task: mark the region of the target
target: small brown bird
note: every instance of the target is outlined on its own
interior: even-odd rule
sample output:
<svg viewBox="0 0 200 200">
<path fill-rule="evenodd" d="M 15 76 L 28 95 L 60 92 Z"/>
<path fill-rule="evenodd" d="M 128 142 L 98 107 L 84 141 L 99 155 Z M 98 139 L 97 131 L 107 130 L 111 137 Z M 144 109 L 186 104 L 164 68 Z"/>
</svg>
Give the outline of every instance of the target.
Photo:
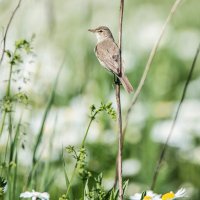
<svg viewBox="0 0 200 200">
<path fill-rule="evenodd" d="M 95 53 L 101 65 L 105 68 L 110 71 L 117 76 L 125 89 L 128 93 L 131 93 L 133 90 L 133 88 L 127 77 L 124 73 L 124 69 L 122 67 L 121 77 L 120 74 L 120 56 L 119 49 L 116 43 L 115 42 L 112 34 L 108 27 L 104 26 L 101 26 L 94 29 L 89 29 L 88 31 L 95 33 L 95 34 L 97 38 L 97 44 L 95 48 Z"/>
</svg>

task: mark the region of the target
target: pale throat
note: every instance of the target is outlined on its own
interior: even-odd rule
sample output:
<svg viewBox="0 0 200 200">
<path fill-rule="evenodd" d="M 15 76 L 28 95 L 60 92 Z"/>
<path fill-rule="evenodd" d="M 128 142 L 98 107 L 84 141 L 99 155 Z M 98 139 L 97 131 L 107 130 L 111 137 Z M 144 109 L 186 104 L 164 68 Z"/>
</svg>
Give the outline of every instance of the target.
<svg viewBox="0 0 200 200">
<path fill-rule="evenodd" d="M 97 43 L 104 41 L 104 40 L 110 38 L 108 36 L 104 36 L 99 34 L 100 33 L 95 33 L 97 39 Z"/>
</svg>

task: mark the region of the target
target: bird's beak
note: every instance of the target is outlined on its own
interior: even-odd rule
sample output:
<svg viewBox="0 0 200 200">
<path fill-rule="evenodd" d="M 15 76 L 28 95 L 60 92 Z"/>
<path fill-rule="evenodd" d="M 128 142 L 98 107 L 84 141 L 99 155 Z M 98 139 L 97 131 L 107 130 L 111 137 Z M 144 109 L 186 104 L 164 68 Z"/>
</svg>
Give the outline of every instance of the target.
<svg viewBox="0 0 200 200">
<path fill-rule="evenodd" d="M 89 32 L 95 33 L 97 31 L 94 29 L 88 29 Z"/>
</svg>

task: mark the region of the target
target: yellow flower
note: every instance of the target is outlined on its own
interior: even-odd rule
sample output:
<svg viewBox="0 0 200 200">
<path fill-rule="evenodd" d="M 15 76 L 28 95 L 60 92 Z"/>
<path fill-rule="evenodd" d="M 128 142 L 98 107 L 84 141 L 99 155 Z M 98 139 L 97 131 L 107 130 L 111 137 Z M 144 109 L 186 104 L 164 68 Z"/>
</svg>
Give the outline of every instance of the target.
<svg viewBox="0 0 200 200">
<path fill-rule="evenodd" d="M 152 200 L 152 197 L 148 196 L 146 196 L 142 199 L 145 200 Z"/>
<path fill-rule="evenodd" d="M 168 192 L 170 193 L 167 193 L 163 195 L 162 196 L 162 200 L 170 200 L 175 198 L 175 194 L 172 192 Z"/>
</svg>

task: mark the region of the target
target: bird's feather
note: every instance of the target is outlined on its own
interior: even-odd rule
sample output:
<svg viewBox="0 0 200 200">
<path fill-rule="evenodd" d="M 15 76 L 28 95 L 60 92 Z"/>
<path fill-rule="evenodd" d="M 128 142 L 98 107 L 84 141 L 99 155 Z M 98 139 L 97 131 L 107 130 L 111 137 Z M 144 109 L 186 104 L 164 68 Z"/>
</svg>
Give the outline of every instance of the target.
<svg viewBox="0 0 200 200">
<path fill-rule="evenodd" d="M 95 53 L 100 63 L 108 70 L 112 72 L 117 75 L 119 75 L 119 56 L 119 49 L 115 42 L 111 39 L 107 39 L 99 43 L 98 44 L 95 49 Z"/>
</svg>

